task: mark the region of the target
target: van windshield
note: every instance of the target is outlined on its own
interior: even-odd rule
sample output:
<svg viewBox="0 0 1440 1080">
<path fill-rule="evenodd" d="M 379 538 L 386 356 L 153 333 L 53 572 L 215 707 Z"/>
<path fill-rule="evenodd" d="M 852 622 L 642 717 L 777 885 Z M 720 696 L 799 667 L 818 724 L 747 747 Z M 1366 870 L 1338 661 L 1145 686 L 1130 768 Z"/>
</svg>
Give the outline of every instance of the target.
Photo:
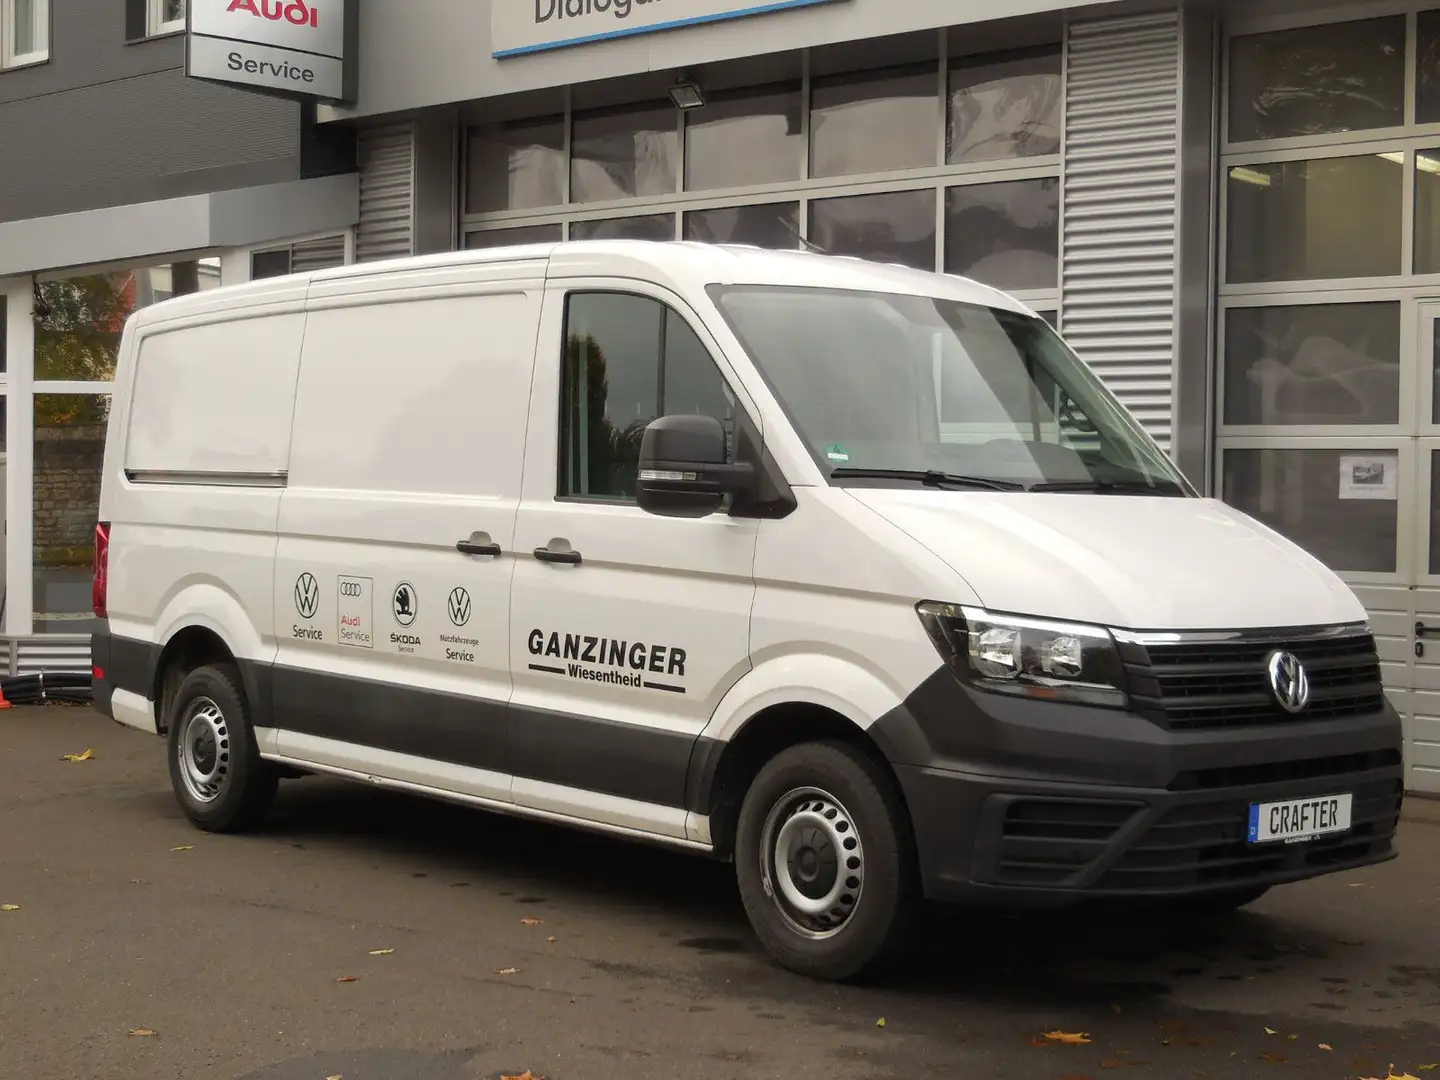
<svg viewBox="0 0 1440 1080">
<path fill-rule="evenodd" d="M 943 487 L 1187 495 L 1189 488 L 1161 450 L 1043 319 L 998 308 L 922 296 L 790 286 L 712 286 L 711 296 L 832 483 L 901 486 L 923 483 Z"/>
</svg>

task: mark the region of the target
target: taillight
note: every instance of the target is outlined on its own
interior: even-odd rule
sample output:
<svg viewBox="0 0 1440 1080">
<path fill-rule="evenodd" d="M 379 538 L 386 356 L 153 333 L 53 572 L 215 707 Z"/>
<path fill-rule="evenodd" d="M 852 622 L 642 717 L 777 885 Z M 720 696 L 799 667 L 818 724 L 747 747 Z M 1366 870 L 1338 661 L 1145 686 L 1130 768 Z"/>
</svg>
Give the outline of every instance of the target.
<svg viewBox="0 0 1440 1080">
<path fill-rule="evenodd" d="M 96 524 L 94 543 L 94 552 L 92 572 L 92 604 L 95 617 L 108 618 L 108 560 L 110 529 L 110 524 L 105 521 Z"/>
</svg>

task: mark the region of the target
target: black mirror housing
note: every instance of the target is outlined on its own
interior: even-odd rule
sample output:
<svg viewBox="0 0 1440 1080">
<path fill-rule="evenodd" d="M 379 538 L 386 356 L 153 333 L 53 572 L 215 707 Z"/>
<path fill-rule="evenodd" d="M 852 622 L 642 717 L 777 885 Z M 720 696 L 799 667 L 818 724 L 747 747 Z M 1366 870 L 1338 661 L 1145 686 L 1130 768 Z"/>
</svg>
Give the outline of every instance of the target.
<svg viewBox="0 0 1440 1080">
<path fill-rule="evenodd" d="M 641 440 L 636 503 L 646 512 L 662 516 L 693 518 L 705 517 L 717 511 L 727 495 L 742 493 L 753 484 L 753 468 L 747 464 L 728 464 L 726 431 L 719 420 L 704 415 L 675 415 L 659 417 L 646 427 Z"/>
</svg>

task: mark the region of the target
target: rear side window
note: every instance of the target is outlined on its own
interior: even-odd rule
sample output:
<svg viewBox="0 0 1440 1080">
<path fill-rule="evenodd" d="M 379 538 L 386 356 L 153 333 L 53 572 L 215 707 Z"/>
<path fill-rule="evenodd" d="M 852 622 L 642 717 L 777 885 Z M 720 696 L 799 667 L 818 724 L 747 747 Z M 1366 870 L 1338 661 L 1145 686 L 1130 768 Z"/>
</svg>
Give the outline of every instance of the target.
<svg viewBox="0 0 1440 1080">
<path fill-rule="evenodd" d="M 563 498 L 633 499 L 637 477 L 640 443 L 645 427 L 660 415 L 699 414 L 714 416 L 733 433 L 734 399 L 715 362 L 687 321 L 676 310 L 653 298 L 617 292 L 575 293 L 567 297 L 563 367 L 559 494 Z"/>
<path fill-rule="evenodd" d="M 158 478 L 175 474 L 282 474 L 288 469 L 291 420 L 305 315 L 299 312 L 236 319 L 146 335 L 139 343 L 132 394 L 124 468 L 131 473 L 153 474 Z"/>
</svg>

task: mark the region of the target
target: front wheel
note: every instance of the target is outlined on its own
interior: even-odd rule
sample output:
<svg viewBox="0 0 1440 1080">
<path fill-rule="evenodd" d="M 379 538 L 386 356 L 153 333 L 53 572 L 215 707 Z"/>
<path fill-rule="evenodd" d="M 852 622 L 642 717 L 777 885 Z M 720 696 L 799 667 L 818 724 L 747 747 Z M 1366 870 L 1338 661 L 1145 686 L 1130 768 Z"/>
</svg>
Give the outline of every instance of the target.
<svg viewBox="0 0 1440 1080">
<path fill-rule="evenodd" d="M 766 949 L 787 969 L 815 978 L 844 980 L 870 973 L 898 955 L 918 904 L 917 870 L 907 813 L 888 773 L 866 755 L 842 743 L 819 742 L 799 745 L 782 752 L 760 770 L 743 800 L 737 825 L 736 869 L 739 888 L 752 926 Z"/>
<path fill-rule="evenodd" d="M 169 716 L 168 745 L 169 770 L 176 797 L 187 818 L 197 827 L 214 832 L 242 831 L 258 826 L 268 813 L 278 788 L 278 772 L 259 756 L 247 708 L 235 671 L 227 666 L 204 666 L 189 673 L 180 685 Z"/>
</svg>

